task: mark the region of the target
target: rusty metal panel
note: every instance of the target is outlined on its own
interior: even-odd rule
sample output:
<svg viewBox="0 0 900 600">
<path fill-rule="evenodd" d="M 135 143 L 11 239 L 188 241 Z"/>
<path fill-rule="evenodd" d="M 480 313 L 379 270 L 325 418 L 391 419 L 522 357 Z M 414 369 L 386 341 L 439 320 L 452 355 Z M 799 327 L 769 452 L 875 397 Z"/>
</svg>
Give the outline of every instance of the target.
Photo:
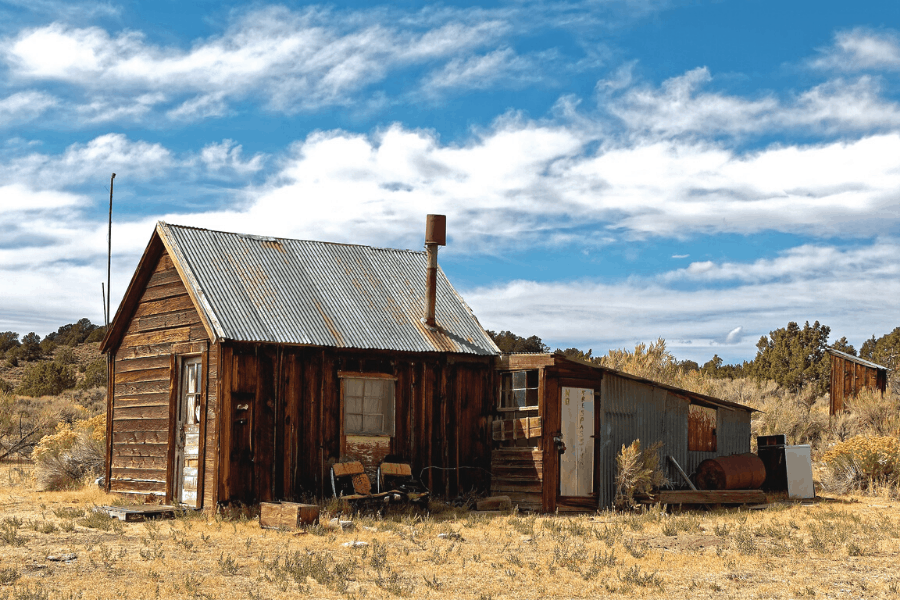
<svg viewBox="0 0 900 600">
<path fill-rule="evenodd" d="M 439 268 L 437 281 L 436 330 L 429 329 L 421 322 L 425 309 L 425 253 L 355 245 L 252 236 L 170 225 L 160 222 L 157 230 L 181 268 L 206 320 L 218 337 L 227 340 L 269 342 L 345 348 L 494 355 L 500 352 Z"/>
</svg>

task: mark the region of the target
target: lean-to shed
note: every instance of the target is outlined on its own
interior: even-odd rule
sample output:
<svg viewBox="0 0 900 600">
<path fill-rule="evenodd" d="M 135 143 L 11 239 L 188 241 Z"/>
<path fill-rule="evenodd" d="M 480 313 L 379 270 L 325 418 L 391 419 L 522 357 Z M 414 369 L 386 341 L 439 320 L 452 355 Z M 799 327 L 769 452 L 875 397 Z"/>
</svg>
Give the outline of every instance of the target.
<svg viewBox="0 0 900 600">
<path fill-rule="evenodd" d="M 830 403 L 830 414 L 834 415 L 844 409 L 845 401 L 854 397 L 861 391 L 865 389 L 879 391 L 883 394 L 886 389 L 888 368 L 846 353 L 828 348 L 827 351 L 831 356 Z"/>
<path fill-rule="evenodd" d="M 412 464 L 415 474 L 429 466 L 424 478 L 431 489 L 444 494 L 486 485 L 490 456 L 490 420 L 496 391 L 494 361 L 498 349 L 436 264 L 437 245 L 443 243 L 441 230 L 426 245 L 428 253 L 351 245 L 244 235 L 158 223 L 101 347 L 110 359 L 107 434 L 106 488 L 113 492 L 156 495 L 162 499 L 197 507 L 213 507 L 217 502 L 287 500 L 326 494 L 330 464 L 343 459 L 359 459 L 371 472 L 388 453 Z M 443 227 L 430 221 L 429 232 Z"/>
<path fill-rule="evenodd" d="M 622 447 L 639 438 L 643 448 L 661 440 L 660 466 L 675 485 L 684 481 L 666 458 L 671 455 L 688 474 L 707 458 L 750 452 L 750 420 L 752 408 L 647 380 L 614 370 L 569 359 L 560 354 L 508 354 L 498 359 L 500 390 L 492 432 L 493 449 L 491 455 L 492 493 L 510 495 L 520 507 L 544 511 L 589 510 L 611 506 L 615 493 L 616 455 Z"/>
</svg>

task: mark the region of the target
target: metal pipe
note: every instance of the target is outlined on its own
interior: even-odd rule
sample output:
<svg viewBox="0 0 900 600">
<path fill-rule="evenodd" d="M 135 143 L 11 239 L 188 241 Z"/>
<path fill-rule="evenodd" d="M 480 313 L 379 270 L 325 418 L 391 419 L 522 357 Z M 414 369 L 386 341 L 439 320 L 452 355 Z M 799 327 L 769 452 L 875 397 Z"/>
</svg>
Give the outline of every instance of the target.
<svg viewBox="0 0 900 600">
<path fill-rule="evenodd" d="M 113 184 L 116 174 L 112 173 L 110 182 L 109 211 L 108 245 L 108 274 L 106 290 L 106 312 L 107 328 L 109 325 L 109 321 L 111 320 L 110 309 L 111 287 L 111 240 L 112 218 L 113 196 Z"/>
<path fill-rule="evenodd" d="M 426 227 L 425 246 L 427 255 L 425 313 L 424 322 L 430 328 L 436 327 L 436 316 L 435 312 L 436 300 L 436 289 L 438 262 L 438 245 L 446 245 L 446 216 L 442 215 L 428 214 L 426 220 Z"/>
<path fill-rule="evenodd" d="M 668 454 L 667 458 L 673 465 L 679 473 L 690 488 L 690 489 L 694 491 L 698 491 L 696 487 L 682 468 L 675 459 L 675 458 Z"/>
<path fill-rule="evenodd" d="M 425 323 L 430 327 L 436 327 L 435 309 L 436 305 L 436 290 L 438 245 L 433 243 L 429 243 L 425 245 L 427 257 L 426 278 L 426 306 Z"/>
</svg>

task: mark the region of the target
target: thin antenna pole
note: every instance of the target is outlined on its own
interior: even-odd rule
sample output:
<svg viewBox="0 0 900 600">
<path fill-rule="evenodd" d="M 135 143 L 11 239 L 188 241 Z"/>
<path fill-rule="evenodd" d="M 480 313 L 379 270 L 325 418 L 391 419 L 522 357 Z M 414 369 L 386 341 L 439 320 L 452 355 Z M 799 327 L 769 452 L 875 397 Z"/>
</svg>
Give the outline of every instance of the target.
<svg viewBox="0 0 900 600">
<path fill-rule="evenodd" d="M 111 280 L 111 241 L 112 219 L 113 197 L 113 184 L 116 174 L 112 172 L 110 183 L 109 210 L 108 248 L 108 262 L 106 292 L 106 325 L 109 326 L 110 318 Z"/>
<path fill-rule="evenodd" d="M 101 281 L 101 289 L 103 306 L 104 316 L 104 322 L 107 328 L 109 324 L 108 313 L 104 283 Z"/>
</svg>

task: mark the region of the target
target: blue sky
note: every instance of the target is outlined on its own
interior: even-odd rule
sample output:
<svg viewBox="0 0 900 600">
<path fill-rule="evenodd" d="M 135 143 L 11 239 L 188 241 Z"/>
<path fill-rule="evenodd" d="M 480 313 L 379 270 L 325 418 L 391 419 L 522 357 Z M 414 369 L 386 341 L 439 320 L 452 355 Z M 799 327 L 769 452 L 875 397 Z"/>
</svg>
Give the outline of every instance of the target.
<svg viewBox="0 0 900 600">
<path fill-rule="evenodd" d="M 448 214 L 449 245 L 441 251 L 442 266 L 486 327 L 540 336 L 552 346 L 592 348 L 596 354 L 664 337 L 677 357 L 706 362 L 715 352 L 730 362 L 753 358 L 758 337 L 791 321 L 819 320 L 856 345 L 900 326 L 900 8 L 896 2 L 652 1 L 393 3 L 73 2 L 14 0 L 0 4 L 0 328 L 44 334 L 84 316 L 101 322 L 100 282 L 105 280 L 106 208 L 110 172 L 116 171 L 113 300 L 118 302 L 157 220 L 233 231 L 419 249 L 427 212 Z"/>
</svg>

